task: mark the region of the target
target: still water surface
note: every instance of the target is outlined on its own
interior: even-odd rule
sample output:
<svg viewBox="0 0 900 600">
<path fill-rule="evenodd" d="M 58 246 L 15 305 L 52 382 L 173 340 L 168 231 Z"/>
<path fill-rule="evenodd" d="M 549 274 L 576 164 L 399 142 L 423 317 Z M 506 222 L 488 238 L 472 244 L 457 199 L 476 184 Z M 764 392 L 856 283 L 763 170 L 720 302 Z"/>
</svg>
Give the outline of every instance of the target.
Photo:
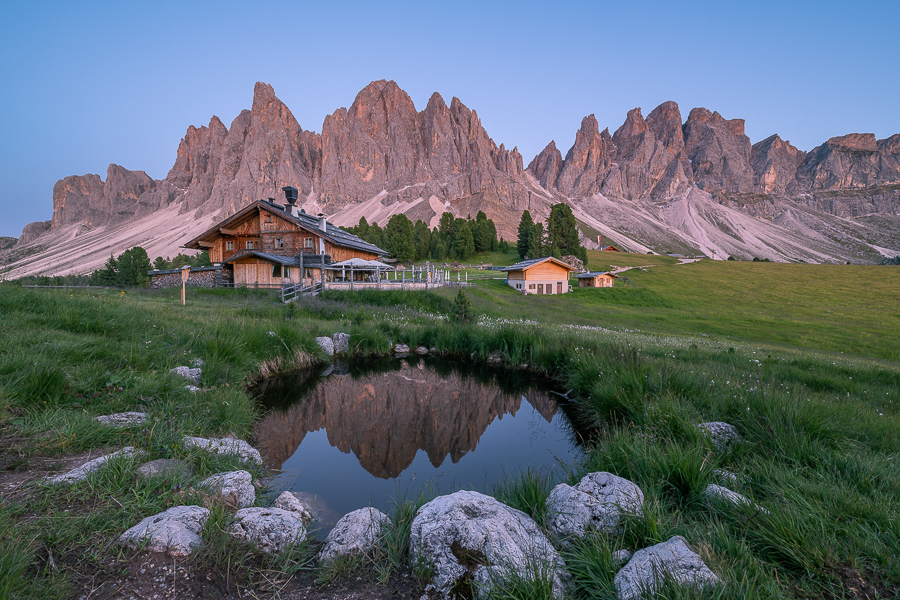
<svg viewBox="0 0 900 600">
<path fill-rule="evenodd" d="M 321 531 L 328 531 L 341 515 L 369 505 L 389 512 L 395 499 L 414 498 L 421 491 L 433 494 L 465 489 L 490 491 L 492 485 L 529 467 L 560 477 L 559 464 L 569 465 L 581 455 L 563 406 L 559 405 L 548 384 L 522 373 L 454 363 L 428 356 L 337 364 L 327 376 L 304 375 L 268 381 L 259 391 L 260 400 L 270 408 L 257 431 L 257 445 L 270 467 L 281 470 L 273 485 L 276 490 L 288 489 L 314 501 Z"/>
</svg>

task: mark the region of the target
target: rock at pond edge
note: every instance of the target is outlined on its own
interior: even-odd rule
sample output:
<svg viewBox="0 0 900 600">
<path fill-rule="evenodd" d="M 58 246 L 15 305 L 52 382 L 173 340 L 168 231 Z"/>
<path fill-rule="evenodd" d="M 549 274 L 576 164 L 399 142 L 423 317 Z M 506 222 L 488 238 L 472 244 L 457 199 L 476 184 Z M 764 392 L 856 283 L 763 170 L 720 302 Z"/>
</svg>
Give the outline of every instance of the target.
<svg viewBox="0 0 900 600">
<path fill-rule="evenodd" d="M 374 547 L 384 527 L 390 524 L 391 520 L 385 513 L 373 508 L 363 508 L 351 512 L 343 516 L 335 525 L 326 538 L 325 546 L 320 555 L 320 562 L 324 564 L 339 556 L 365 552 Z"/>
<path fill-rule="evenodd" d="M 410 561 L 413 566 L 422 560 L 434 568 L 433 583 L 437 592 L 448 599 L 462 586 L 473 585 L 484 593 L 484 587 L 492 582 L 503 581 L 511 576 L 529 579 L 551 574 L 554 597 L 561 598 L 564 592 L 563 579 L 567 576 L 563 560 L 537 525 L 528 515 L 503 504 L 492 497 L 472 491 L 461 491 L 436 498 L 419 509 L 412 523 L 410 539 Z"/>
<path fill-rule="evenodd" d="M 209 509 L 197 506 L 178 506 L 146 518 L 122 534 L 118 540 L 119 544 L 134 549 L 145 549 L 151 552 L 167 553 L 171 556 L 187 556 L 199 547 L 202 542 L 201 536 L 202 530 L 209 516 Z"/>
<path fill-rule="evenodd" d="M 617 592 L 618 600 L 640 600 L 645 590 L 655 595 L 663 582 L 663 577 L 668 576 L 677 584 L 698 590 L 713 587 L 721 583 L 720 579 L 709 569 L 700 557 L 689 548 L 685 540 L 680 536 L 675 536 L 667 541 L 635 552 L 627 564 L 615 575 L 614 584 Z"/>
<path fill-rule="evenodd" d="M 335 352 L 333 342 L 331 337 L 317 337 L 316 342 L 321 349 L 325 354 L 329 356 L 333 356 Z"/>
<path fill-rule="evenodd" d="M 575 537 L 582 537 L 587 529 L 591 528 L 604 533 L 614 533 L 620 530 L 623 516 L 630 514 L 639 514 L 643 510 L 644 496 L 639 487 L 630 481 L 607 472 L 595 472 L 587 475 L 574 487 L 563 484 L 557 485 L 551 492 L 546 501 L 548 527 L 555 537 L 564 542 Z"/>
<path fill-rule="evenodd" d="M 205 479 L 198 484 L 199 488 L 211 491 L 216 497 L 227 504 L 239 508 L 251 507 L 255 501 L 255 489 L 252 482 L 252 477 L 249 472 L 242 470 L 218 473 Z"/>
<path fill-rule="evenodd" d="M 300 543 L 305 539 L 307 534 L 303 520 L 300 514 L 295 512 L 276 508 L 270 508 L 250 507 L 239 510 L 234 514 L 234 520 L 228 528 L 227 532 L 237 538 L 251 543 L 261 550 L 268 553 L 279 553 L 292 544 Z"/>
</svg>

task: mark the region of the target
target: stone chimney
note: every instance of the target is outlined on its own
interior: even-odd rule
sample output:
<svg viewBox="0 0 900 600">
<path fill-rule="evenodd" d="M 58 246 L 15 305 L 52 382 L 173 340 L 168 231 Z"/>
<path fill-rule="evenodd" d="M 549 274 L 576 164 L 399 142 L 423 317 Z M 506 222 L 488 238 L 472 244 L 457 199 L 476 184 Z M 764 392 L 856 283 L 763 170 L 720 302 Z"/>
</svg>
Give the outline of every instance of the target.
<svg viewBox="0 0 900 600">
<path fill-rule="evenodd" d="M 298 189 L 290 186 L 286 186 L 281 189 L 284 191 L 286 200 L 285 211 L 290 213 L 292 216 L 297 217 L 299 213 L 296 203 L 298 196 Z"/>
<path fill-rule="evenodd" d="M 327 232 L 327 222 L 326 217 L 324 213 L 318 213 L 319 225 L 319 229 L 323 232 Z"/>
</svg>

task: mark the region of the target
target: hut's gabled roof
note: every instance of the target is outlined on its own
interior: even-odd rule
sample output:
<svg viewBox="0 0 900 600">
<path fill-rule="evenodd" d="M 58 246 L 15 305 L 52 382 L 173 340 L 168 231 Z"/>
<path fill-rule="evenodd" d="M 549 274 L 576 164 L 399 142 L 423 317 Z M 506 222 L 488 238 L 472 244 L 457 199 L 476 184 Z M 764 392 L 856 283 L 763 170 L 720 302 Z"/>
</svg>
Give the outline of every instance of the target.
<svg viewBox="0 0 900 600">
<path fill-rule="evenodd" d="M 574 271 L 578 269 L 554 257 L 544 257 L 541 258 L 525 260 L 510 266 L 499 269 L 502 271 L 516 271 L 520 270 L 524 271 L 539 264 L 549 261 L 570 271 Z"/>
<path fill-rule="evenodd" d="M 358 237 L 331 223 L 326 223 L 326 230 L 322 231 L 319 227 L 319 219 L 315 217 L 302 212 L 295 216 L 286 211 L 283 206 L 264 200 L 259 200 L 249 205 L 223 221 L 215 225 L 190 241 L 184 244 L 184 248 L 202 249 L 198 242 L 205 241 L 220 235 L 219 229 L 240 221 L 260 207 L 264 208 L 316 235 L 321 235 L 324 239 L 337 246 L 358 250 L 378 255 L 388 255 L 388 252 Z"/>
</svg>

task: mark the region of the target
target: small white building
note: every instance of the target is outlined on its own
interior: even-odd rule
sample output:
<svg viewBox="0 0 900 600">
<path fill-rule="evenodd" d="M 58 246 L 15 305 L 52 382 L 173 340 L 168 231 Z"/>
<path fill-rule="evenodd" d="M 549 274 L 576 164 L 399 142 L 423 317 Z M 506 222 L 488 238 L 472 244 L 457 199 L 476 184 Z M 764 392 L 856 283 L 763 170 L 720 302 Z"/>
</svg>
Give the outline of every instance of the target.
<svg viewBox="0 0 900 600">
<path fill-rule="evenodd" d="M 617 276 L 609 272 L 590 272 L 577 275 L 575 277 L 578 281 L 579 287 L 594 287 L 598 288 L 605 287 L 613 287 L 614 281 Z"/>
<path fill-rule="evenodd" d="M 502 269 L 507 272 L 507 284 L 516 289 L 531 294 L 561 294 L 569 292 L 569 274 L 577 269 L 554 257 L 545 257 L 536 259 L 527 260 Z"/>
</svg>

